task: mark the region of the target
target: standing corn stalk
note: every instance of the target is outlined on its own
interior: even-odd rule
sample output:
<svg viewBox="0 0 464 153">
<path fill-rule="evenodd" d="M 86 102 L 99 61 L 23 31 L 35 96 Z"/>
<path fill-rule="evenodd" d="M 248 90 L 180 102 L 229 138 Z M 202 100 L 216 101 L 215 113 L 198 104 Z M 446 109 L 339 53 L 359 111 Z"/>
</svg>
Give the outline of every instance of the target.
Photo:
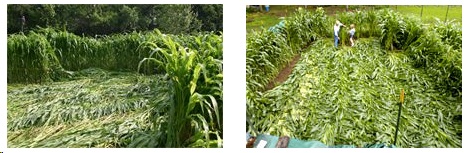
<svg viewBox="0 0 464 153">
<path fill-rule="evenodd" d="M 170 105 L 169 118 L 167 122 L 166 138 L 166 147 L 176 147 L 199 146 L 208 147 L 212 145 L 222 146 L 219 133 L 221 129 L 219 110 L 219 106 L 216 101 L 215 94 L 207 91 L 204 93 L 200 91 L 204 86 L 203 81 L 213 80 L 208 75 L 219 73 L 223 71 L 211 71 L 205 68 L 212 65 L 211 57 L 205 54 L 215 54 L 205 50 L 200 51 L 182 46 L 187 45 L 178 40 L 174 41 L 170 36 L 166 36 L 157 31 L 158 36 L 162 37 L 163 47 L 158 47 L 157 43 L 145 42 L 153 51 L 149 58 L 144 58 L 139 64 L 138 69 L 147 60 L 152 61 L 161 66 L 166 72 L 170 79 L 172 95 L 170 101 Z M 160 53 L 161 56 L 157 58 L 151 58 L 156 53 Z M 210 135 L 217 137 L 217 141 L 211 141 Z M 213 49 L 212 52 L 219 52 Z M 197 42 L 202 43 L 199 39 Z"/>
<path fill-rule="evenodd" d="M 167 147 L 180 147 L 184 145 L 183 140 L 187 139 L 191 135 L 190 132 L 188 115 L 190 98 L 196 87 L 196 80 L 198 79 L 200 72 L 200 67 L 193 62 L 196 56 L 196 52 L 186 52 L 189 49 L 179 46 L 169 38 L 163 40 L 168 49 L 156 48 L 155 52 L 158 51 L 162 54 L 164 61 L 158 59 L 150 58 L 159 64 L 164 66 L 168 76 L 170 76 L 173 86 L 172 90 L 171 103 L 168 123 L 167 138 Z M 148 59 L 148 57 L 140 62 L 141 63 Z M 195 71 L 191 71 L 194 67 Z"/>
</svg>

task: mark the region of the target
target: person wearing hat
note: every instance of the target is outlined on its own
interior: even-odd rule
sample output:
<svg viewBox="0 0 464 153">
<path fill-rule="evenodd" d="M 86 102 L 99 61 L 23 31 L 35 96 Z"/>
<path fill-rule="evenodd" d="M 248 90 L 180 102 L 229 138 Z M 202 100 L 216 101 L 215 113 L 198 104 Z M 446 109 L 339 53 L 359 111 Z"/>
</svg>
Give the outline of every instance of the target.
<svg viewBox="0 0 464 153">
<path fill-rule="evenodd" d="M 342 26 L 345 27 L 345 25 L 343 25 L 340 21 L 336 20 L 336 22 L 334 26 L 334 42 L 335 40 L 334 44 L 336 49 L 338 47 L 338 43 L 340 39 L 339 36 L 340 27 Z"/>
</svg>

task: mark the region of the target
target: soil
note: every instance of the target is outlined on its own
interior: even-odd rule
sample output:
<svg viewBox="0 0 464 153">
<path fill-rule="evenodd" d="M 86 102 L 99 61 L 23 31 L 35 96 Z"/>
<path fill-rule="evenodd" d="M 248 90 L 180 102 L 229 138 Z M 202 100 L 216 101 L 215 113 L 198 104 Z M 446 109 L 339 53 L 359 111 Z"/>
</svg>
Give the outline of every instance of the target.
<svg viewBox="0 0 464 153">
<path fill-rule="evenodd" d="M 288 79 L 288 77 L 292 72 L 293 69 L 298 61 L 301 57 L 300 53 L 299 55 L 298 53 L 297 55 L 293 57 L 292 61 L 285 67 L 281 70 L 276 78 L 267 85 L 265 89 L 266 91 L 272 89 L 277 85 L 275 84 L 279 84 L 283 82 Z"/>
</svg>

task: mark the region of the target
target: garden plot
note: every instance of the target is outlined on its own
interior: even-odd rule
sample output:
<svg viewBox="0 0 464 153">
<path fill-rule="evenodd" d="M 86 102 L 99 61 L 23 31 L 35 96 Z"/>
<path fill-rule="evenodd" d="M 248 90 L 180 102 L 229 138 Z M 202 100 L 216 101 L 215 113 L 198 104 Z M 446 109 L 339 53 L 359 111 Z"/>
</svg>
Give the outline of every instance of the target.
<svg viewBox="0 0 464 153">
<path fill-rule="evenodd" d="M 400 52 L 388 52 L 380 48 L 380 43 L 374 39 L 366 39 L 360 40 L 355 48 L 344 47 L 339 50 L 334 49 L 330 38 L 322 41 L 318 41 L 306 52 L 302 53 L 301 58 L 294 69 L 288 80 L 271 90 L 265 92 L 249 105 L 255 111 L 252 115 L 256 126 L 262 132 L 277 135 L 287 135 L 291 137 L 307 140 L 317 140 L 329 145 L 350 144 L 360 146 L 376 143 L 393 144 L 398 108 L 399 96 L 401 89 L 405 89 L 406 95 L 400 126 L 398 146 L 405 147 L 460 147 L 462 140 L 462 124 L 460 119 L 462 107 L 461 98 L 453 96 L 449 93 L 434 89 L 435 78 L 428 75 L 421 69 L 412 68 L 407 56 Z"/>
</svg>

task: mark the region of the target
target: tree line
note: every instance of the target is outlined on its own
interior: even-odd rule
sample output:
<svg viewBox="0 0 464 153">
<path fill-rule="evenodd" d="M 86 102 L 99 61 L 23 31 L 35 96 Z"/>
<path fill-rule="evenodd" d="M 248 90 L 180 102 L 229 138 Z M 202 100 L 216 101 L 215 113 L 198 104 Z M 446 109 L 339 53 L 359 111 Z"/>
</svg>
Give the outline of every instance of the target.
<svg viewBox="0 0 464 153">
<path fill-rule="evenodd" d="M 7 7 L 7 30 L 8 34 L 30 31 L 39 27 L 51 27 L 81 35 L 91 36 L 125 32 L 152 30 L 156 28 L 164 33 L 177 34 L 186 34 L 204 31 L 222 32 L 223 26 L 223 12 L 222 5 L 218 4 L 199 4 L 195 5 L 187 4 L 165 4 L 161 5 L 133 4 L 129 5 L 123 4 L 9 4 Z"/>
</svg>

